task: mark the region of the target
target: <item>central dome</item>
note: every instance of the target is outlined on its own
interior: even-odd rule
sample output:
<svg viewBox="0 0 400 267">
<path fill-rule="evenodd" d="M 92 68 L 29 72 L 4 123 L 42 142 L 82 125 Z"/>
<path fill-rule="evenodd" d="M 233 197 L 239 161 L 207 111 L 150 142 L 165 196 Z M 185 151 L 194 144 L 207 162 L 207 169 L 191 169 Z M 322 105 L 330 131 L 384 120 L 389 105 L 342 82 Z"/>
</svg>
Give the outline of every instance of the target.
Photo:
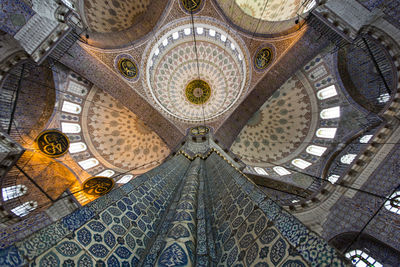
<svg viewBox="0 0 400 267">
<path fill-rule="evenodd" d="M 246 61 L 239 41 L 231 36 L 224 30 L 213 25 L 202 23 L 195 23 L 194 27 L 188 20 L 185 24 L 181 22 L 169 28 L 154 38 L 158 41 L 150 45 L 146 66 L 146 92 L 151 100 L 155 102 L 157 107 L 168 115 L 180 120 L 191 123 L 215 119 L 229 110 L 246 91 L 247 78 Z"/>
</svg>

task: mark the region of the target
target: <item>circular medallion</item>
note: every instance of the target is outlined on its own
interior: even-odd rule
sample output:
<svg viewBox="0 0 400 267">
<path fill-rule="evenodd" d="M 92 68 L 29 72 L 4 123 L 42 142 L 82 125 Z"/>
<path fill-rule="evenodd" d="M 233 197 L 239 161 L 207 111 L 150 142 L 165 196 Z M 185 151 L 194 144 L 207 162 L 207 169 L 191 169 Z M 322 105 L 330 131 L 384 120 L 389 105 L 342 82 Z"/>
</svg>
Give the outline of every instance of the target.
<svg viewBox="0 0 400 267">
<path fill-rule="evenodd" d="M 180 0 L 180 4 L 184 11 L 190 14 L 191 13 L 196 13 L 200 11 L 202 6 L 203 6 L 204 1 L 202 0 Z"/>
<path fill-rule="evenodd" d="M 204 135 L 208 133 L 209 132 L 209 128 L 205 126 L 196 126 L 198 127 L 194 127 L 190 129 L 190 133 L 193 135 L 197 136 L 200 135 Z"/>
<path fill-rule="evenodd" d="M 209 98 L 210 98 L 211 94 L 211 89 L 208 83 L 202 80 L 198 79 L 197 79 L 188 83 L 185 90 L 185 94 L 188 101 L 193 104 L 200 105 L 206 103 Z"/>
<path fill-rule="evenodd" d="M 99 176 L 95 176 L 85 181 L 82 187 L 84 193 L 95 196 L 100 196 L 104 195 L 109 192 L 110 192 L 114 185 L 114 181 L 112 178 Z"/>
<path fill-rule="evenodd" d="M 268 67 L 271 62 L 273 57 L 273 53 L 271 48 L 269 47 L 264 47 L 260 49 L 259 49 L 256 54 L 254 60 L 254 64 L 256 69 L 259 70 L 264 70 Z"/>
<path fill-rule="evenodd" d="M 67 136 L 63 133 L 57 130 L 47 130 L 40 133 L 36 140 L 38 148 L 41 152 L 50 157 L 59 157 L 63 155 L 68 151 L 69 145 L 69 140 Z"/>
<path fill-rule="evenodd" d="M 115 63 L 116 67 L 121 75 L 127 80 L 130 81 L 135 81 L 138 79 L 138 75 L 139 73 L 137 65 L 133 58 L 129 55 L 125 54 L 121 54 L 115 58 Z"/>
</svg>

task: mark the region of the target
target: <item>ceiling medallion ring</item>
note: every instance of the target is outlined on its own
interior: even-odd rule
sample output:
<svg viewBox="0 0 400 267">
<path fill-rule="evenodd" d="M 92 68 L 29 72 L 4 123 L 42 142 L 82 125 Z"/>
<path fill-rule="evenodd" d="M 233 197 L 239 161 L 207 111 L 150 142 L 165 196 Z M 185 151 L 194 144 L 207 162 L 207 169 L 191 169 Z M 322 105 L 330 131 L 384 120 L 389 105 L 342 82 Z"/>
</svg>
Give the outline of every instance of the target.
<svg viewBox="0 0 400 267">
<path fill-rule="evenodd" d="M 208 83 L 203 80 L 199 79 L 197 79 L 189 82 L 186 87 L 185 92 L 186 99 L 191 103 L 197 105 L 202 105 L 206 103 L 209 99 L 211 95 L 211 89 Z"/>
<path fill-rule="evenodd" d="M 179 4 L 182 9 L 185 13 L 191 14 L 195 14 L 202 10 L 205 1 L 203 0 L 179 0 Z"/>
<path fill-rule="evenodd" d="M 262 72 L 269 68 L 274 60 L 275 54 L 275 47 L 269 44 L 265 45 L 265 44 L 260 47 L 257 50 L 255 54 L 253 62 L 254 64 L 254 69 L 259 72 Z"/>
<path fill-rule="evenodd" d="M 138 80 L 139 76 L 139 70 L 138 66 L 136 62 L 132 56 L 128 54 L 119 54 L 114 60 L 114 66 L 120 75 L 126 80 L 130 82 L 134 82 Z"/>
</svg>

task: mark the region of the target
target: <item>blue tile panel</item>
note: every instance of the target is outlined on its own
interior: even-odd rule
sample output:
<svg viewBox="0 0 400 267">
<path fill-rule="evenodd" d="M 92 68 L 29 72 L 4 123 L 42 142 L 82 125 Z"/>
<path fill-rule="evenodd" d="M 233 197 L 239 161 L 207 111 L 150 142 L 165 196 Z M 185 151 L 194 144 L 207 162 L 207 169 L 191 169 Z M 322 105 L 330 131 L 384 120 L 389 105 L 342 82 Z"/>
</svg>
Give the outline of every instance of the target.
<svg viewBox="0 0 400 267">
<path fill-rule="evenodd" d="M 190 161 L 180 154 L 167 162 L 93 202 L 8 248 L 0 250 L 0 266 L 99 266 L 209 266 L 347 266 L 330 246 L 316 234 L 310 231 L 295 218 L 270 199 L 252 183 L 214 152 L 205 160 L 197 159 Z"/>
<path fill-rule="evenodd" d="M 154 236 L 159 224 L 173 197 L 178 185 L 183 178 L 190 161 L 180 155 L 152 170 L 152 176 L 148 173 L 134 179 L 127 184 L 92 202 L 55 223 L 44 228 L 10 247 L 0 250 L 0 266 L 25 266 L 28 262 L 30 266 L 103 266 L 136 266 L 138 262 L 144 258 L 146 249 L 149 244 L 149 240 Z"/>
<path fill-rule="evenodd" d="M 243 266 L 346 266 L 350 263 L 345 260 L 319 236 L 308 229 L 298 220 L 270 199 L 249 180 L 235 169 L 217 154 L 213 153 L 206 161 L 206 181 L 209 198 L 208 202 L 212 207 L 211 219 L 215 241 L 217 265 L 231 266 L 235 262 L 242 262 Z"/>
</svg>

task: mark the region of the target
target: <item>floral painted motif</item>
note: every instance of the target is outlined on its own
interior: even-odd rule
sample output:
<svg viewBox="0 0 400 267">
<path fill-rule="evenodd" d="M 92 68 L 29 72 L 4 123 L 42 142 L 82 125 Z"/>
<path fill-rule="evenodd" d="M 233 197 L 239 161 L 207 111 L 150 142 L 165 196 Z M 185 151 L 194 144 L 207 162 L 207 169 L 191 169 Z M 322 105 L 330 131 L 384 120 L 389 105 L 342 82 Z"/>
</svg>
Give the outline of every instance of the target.
<svg viewBox="0 0 400 267">
<path fill-rule="evenodd" d="M 188 262 L 188 257 L 186 253 L 181 246 L 176 243 L 174 243 L 164 250 L 160 257 L 157 263 L 161 266 L 169 267 L 174 266 L 184 266 L 189 263 Z"/>
</svg>

